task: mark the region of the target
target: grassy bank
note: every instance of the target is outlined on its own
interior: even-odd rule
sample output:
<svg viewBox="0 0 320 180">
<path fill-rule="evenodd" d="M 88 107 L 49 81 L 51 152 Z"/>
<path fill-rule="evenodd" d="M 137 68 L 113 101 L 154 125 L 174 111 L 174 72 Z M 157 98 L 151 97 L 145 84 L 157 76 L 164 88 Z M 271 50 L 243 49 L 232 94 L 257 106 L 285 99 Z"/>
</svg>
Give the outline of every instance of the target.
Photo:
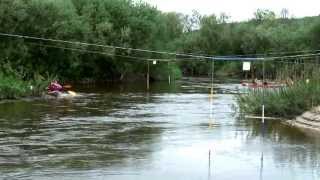
<svg viewBox="0 0 320 180">
<path fill-rule="evenodd" d="M 24 97 L 39 96 L 42 94 L 49 82 L 50 82 L 51 78 L 43 78 L 43 77 L 39 75 L 29 80 L 25 80 L 19 76 L 15 74 L 8 74 L 1 72 L 0 75 L 0 100 L 7 99 L 16 99 Z"/>
<path fill-rule="evenodd" d="M 265 105 L 265 110 L 266 116 L 280 117 L 287 118 L 292 118 L 302 114 L 304 112 L 311 109 L 311 108 L 320 104 L 320 80 L 310 80 L 309 83 L 302 81 L 298 82 L 292 86 L 279 89 L 275 90 L 265 90 L 264 92 L 260 89 L 250 91 L 248 94 L 238 96 L 237 100 L 241 111 L 250 114 L 261 115 L 261 105 L 263 100 Z"/>
<path fill-rule="evenodd" d="M 52 80 L 57 78 L 53 76 L 47 75 L 45 77 L 36 72 L 31 75 L 29 73 L 17 71 L 13 67 L 10 63 L 0 64 L 0 100 L 7 99 L 16 99 L 24 97 L 37 97 L 42 95 L 48 85 Z M 181 72 L 177 65 L 175 64 L 169 66 L 163 63 L 162 64 L 158 63 L 160 64 L 150 66 L 150 74 L 151 80 L 156 81 L 167 81 L 170 74 L 171 80 L 175 79 L 179 79 L 182 77 Z M 109 82 L 107 78 L 105 81 L 99 81 L 95 79 L 84 79 L 82 80 L 74 80 L 68 79 L 67 82 L 81 83 L 90 84 L 88 83 L 100 82 L 104 83 Z M 121 80 L 125 82 L 139 81 L 145 81 L 144 75 L 135 75 L 132 71 L 132 75 L 130 78 Z M 156 66 L 164 66 L 157 69 Z M 120 80 L 115 80 L 116 82 Z M 141 79 L 138 78 L 141 77 Z"/>
</svg>

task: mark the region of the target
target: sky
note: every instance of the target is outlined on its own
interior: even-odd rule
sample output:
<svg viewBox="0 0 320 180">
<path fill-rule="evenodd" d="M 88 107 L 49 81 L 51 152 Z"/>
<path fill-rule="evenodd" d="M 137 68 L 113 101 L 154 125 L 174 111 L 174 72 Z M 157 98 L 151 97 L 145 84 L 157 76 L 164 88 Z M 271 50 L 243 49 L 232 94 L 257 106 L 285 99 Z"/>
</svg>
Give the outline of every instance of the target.
<svg viewBox="0 0 320 180">
<path fill-rule="evenodd" d="M 268 9 L 274 11 L 278 16 L 283 8 L 289 9 L 289 17 L 295 17 L 316 16 L 320 14 L 320 0 L 143 0 L 146 2 L 157 7 L 160 10 L 166 12 L 178 12 L 186 14 L 192 14 L 192 10 L 196 10 L 202 14 L 207 15 L 214 14 L 218 15 L 223 12 L 230 16 L 231 16 L 231 21 L 244 21 L 252 18 L 254 13 L 258 8 L 263 9 Z"/>
</svg>

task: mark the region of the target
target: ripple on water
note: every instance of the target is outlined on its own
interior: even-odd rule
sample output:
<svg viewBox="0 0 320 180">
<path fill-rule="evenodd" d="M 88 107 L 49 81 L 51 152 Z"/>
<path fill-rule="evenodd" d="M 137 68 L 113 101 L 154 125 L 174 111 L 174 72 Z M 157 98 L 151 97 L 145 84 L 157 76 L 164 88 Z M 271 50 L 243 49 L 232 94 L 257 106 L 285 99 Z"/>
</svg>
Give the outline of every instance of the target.
<svg viewBox="0 0 320 180">
<path fill-rule="evenodd" d="M 222 179 L 256 179 L 259 175 L 262 158 L 265 169 L 264 175 L 266 179 L 310 179 L 319 171 L 319 151 L 320 143 L 313 138 L 307 137 L 293 129 L 275 124 L 268 124 L 263 137 L 261 131 L 261 125 L 258 121 L 238 120 L 232 106 L 236 106 L 233 93 L 237 91 L 237 84 L 216 84 L 214 98 L 210 101 L 207 81 L 201 83 L 201 79 L 197 79 L 190 83 L 185 83 L 182 89 L 175 89 L 170 93 L 155 92 L 143 93 L 145 91 L 124 93 L 116 92 L 103 92 L 89 94 L 83 93 L 81 97 L 68 101 L 17 101 L 0 105 L 0 178 L 17 179 L 102 179 L 165 179 L 206 179 L 208 167 L 208 152 L 211 148 L 213 160 L 213 175 Z M 289 174 L 293 172 L 300 172 L 294 177 Z"/>
</svg>

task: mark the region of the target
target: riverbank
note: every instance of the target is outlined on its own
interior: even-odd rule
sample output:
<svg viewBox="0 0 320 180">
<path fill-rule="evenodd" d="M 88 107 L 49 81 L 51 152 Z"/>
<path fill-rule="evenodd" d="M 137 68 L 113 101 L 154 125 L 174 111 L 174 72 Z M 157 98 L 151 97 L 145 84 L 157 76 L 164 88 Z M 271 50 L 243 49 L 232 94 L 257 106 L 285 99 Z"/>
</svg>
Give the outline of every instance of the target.
<svg viewBox="0 0 320 180">
<path fill-rule="evenodd" d="M 288 87 L 283 87 L 272 89 L 264 89 L 260 88 L 251 90 L 246 94 L 238 96 L 237 100 L 241 111 L 248 114 L 257 115 L 261 115 L 261 110 L 262 102 L 265 106 L 265 115 L 271 117 L 276 117 L 288 119 L 293 119 L 316 106 L 320 104 L 320 81 L 316 79 L 313 79 L 308 81 L 302 81 L 297 82 L 293 85 Z"/>
<path fill-rule="evenodd" d="M 319 80 L 314 79 L 307 81 L 300 81 L 289 87 L 283 87 L 272 89 L 263 89 L 261 88 L 249 90 L 249 94 L 239 95 L 237 101 L 239 105 L 240 111 L 244 112 L 251 115 L 261 115 L 261 107 L 263 103 L 265 106 L 265 116 L 286 119 L 291 119 L 284 121 L 284 124 L 295 127 L 305 133 L 311 135 L 320 135 L 320 99 L 319 95 L 320 91 L 320 85 Z"/>
<path fill-rule="evenodd" d="M 54 79 L 58 79 L 53 77 L 43 78 L 44 77 L 28 80 L 24 80 L 21 78 L 13 76 L 4 76 L 0 74 L 0 101 L 9 100 L 15 100 L 19 99 L 36 97 L 36 98 L 40 97 L 46 99 L 51 99 L 53 96 L 45 96 L 46 92 L 46 88 L 50 83 Z M 128 84 L 134 84 L 138 85 L 145 86 L 146 82 L 145 77 L 140 79 L 131 79 L 131 81 L 126 79 L 122 80 L 113 81 L 109 80 L 102 81 L 90 79 L 86 79 L 79 81 L 61 81 L 63 85 L 71 86 L 71 88 L 65 90 L 78 91 L 78 87 L 93 87 L 99 86 L 106 87 L 113 87 L 116 85 L 125 86 Z M 168 79 L 158 80 L 150 78 L 150 83 L 168 83 Z M 170 77 L 170 81 L 173 82 L 182 78 L 177 76 L 175 77 Z"/>
<path fill-rule="evenodd" d="M 286 121 L 285 124 L 295 127 L 308 134 L 316 135 L 320 135 L 320 106 L 318 106 L 309 111 L 308 111 L 297 117 L 294 120 Z"/>
<path fill-rule="evenodd" d="M 51 78 L 44 78 L 41 76 L 36 76 L 33 78 L 29 80 L 25 80 L 21 77 L 15 74 L 8 74 L 0 73 L 0 100 L 11 99 L 17 99 L 25 97 L 40 96 L 44 91 L 48 84 L 51 80 Z"/>
</svg>

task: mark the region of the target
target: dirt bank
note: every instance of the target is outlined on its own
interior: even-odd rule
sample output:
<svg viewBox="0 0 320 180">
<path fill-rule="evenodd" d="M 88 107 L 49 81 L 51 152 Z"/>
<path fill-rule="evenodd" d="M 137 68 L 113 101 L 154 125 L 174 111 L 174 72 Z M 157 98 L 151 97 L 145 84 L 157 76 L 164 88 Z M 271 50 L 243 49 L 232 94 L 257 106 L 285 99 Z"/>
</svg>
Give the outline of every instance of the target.
<svg viewBox="0 0 320 180">
<path fill-rule="evenodd" d="M 300 116 L 296 117 L 294 120 L 286 121 L 286 124 L 296 127 L 307 133 L 318 134 L 320 135 L 320 106 L 316 107 L 311 110 L 304 113 Z"/>
</svg>

